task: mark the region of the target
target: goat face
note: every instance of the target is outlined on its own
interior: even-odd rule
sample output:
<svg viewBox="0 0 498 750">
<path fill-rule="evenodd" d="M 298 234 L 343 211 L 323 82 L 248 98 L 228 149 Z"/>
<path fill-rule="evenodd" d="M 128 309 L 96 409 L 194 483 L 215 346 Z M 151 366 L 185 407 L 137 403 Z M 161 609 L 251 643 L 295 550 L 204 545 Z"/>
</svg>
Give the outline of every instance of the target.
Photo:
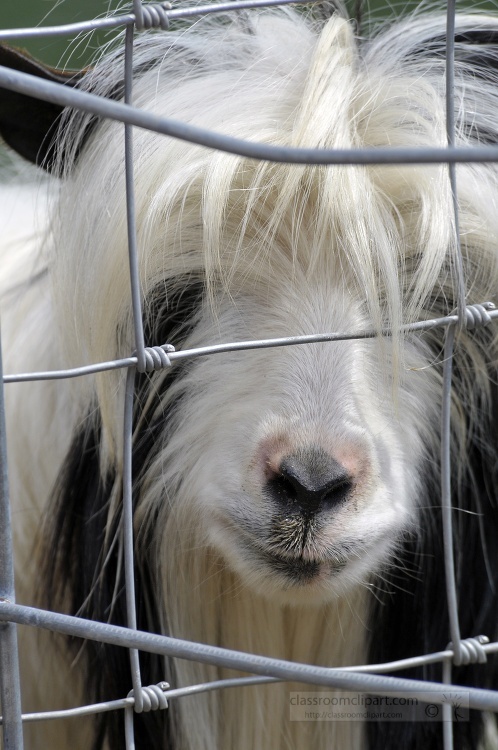
<svg viewBox="0 0 498 750">
<path fill-rule="evenodd" d="M 396 386 L 392 376 L 393 342 L 357 339 L 212 356 L 194 364 L 177 386 L 185 395 L 176 427 L 165 451 L 175 453 L 174 466 L 182 465 L 176 504 L 189 506 L 189 518 L 196 517 L 205 543 L 214 547 L 250 587 L 283 603 L 325 602 L 368 580 L 369 573 L 378 570 L 400 540 L 400 531 L 412 525 L 420 482 L 418 472 L 435 418 L 428 391 L 432 384 L 430 376 L 412 371 L 402 381 L 403 398 L 393 399 Z M 368 328 L 368 316 L 361 313 L 361 304 L 341 288 L 319 280 L 305 285 L 288 283 L 265 298 L 242 294 L 218 310 L 215 320 L 205 310 L 194 335 L 204 342 L 216 332 L 223 341 L 319 331 L 360 331 Z M 405 357 L 420 365 L 422 352 L 406 345 Z"/>
</svg>

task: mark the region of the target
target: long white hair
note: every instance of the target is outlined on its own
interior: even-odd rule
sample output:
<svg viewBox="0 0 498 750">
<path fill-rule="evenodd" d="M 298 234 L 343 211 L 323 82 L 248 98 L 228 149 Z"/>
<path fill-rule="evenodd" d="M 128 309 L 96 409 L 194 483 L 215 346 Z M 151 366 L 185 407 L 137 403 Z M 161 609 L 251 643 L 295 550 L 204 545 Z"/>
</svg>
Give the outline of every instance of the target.
<svg viewBox="0 0 498 750">
<path fill-rule="evenodd" d="M 318 332 L 392 328 L 390 337 L 217 355 L 184 362 L 167 372 L 137 376 L 133 457 L 139 627 L 174 636 L 307 663 L 337 666 L 392 659 L 444 648 L 448 640 L 440 533 L 438 473 L 442 330 L 416 336 L 401 335 L 400 324 L 453 312 L 459 301 L 455 292 L 456 230 L 447 166 L 292 166 L 252 161 L 134 128 L 136 218 L 146 343 L 189 348 L 205 344 Z M 321 148 L 445 146 L 444 19 L 430 15 L 404 20 L 369 39 L 356 39 L 350 24 L 337 14 L 324 24 L 291 11 L 266 11 L 250 17 L 250 23 L 205 21 L 183 30 L 137 39 L 134 104 L 158 114 L 256 142 Z M 14 436 L 9 458 L 15 497 L 30 514 L 17 514 L 21 598 L 33 602 L 33 591 L 42 592 L 45 605 L 111 622 L 125 623 L 120 538 L 124 374 L 112 371 L 77 384 L 12 386 L 9 411 Z M 7 365 L 10 371 L 75 365 L 127 356 L 135 349 L 127 259 L 122 125 L 73 112 L 64 114 L 50 166 L 63 177 L 38 259 L 29 263 L 24 299 L 6 308 Z M 497 517 L 494 507 L 496 339 L 493 328 L 458 334 L 453 404 L 454 503 L 462 511 L 457 518 L 457 580 L 462 589 L 461 623 L 463 636 L 496 633 Z M 439 725 L 289 721 L 289 684 L 208 693 L 170 704 L 168 712 L 136 719 L 138 748 L 214 750 L 393 747 L 440 747 Z M 497 20 L 482 15 L 457 18 L 455 104 L 457 145 L 498 142 Z M 494 166 L 458 166 L 459 225 L 467 305 L 495 299 L 498 286 L 498 184 Z M 86 645 L 76 661 L 85 701 L 123 697 L 131 687 L 127 654 L 109 647 Z M 148 655 L 143 659 L 144 684 L 166 678 L 174 687 L 220 679 L 227 670 Z M 122 53 L 105 56 L 77 85 L 102 95 L 120 96 Z M 94 747 L 121 748 L 121 719 L 103 718 L 98 725 Z M 41 581 L 27 560 L 28 536 L 40 525 Z M 480 734 L 479 718 L 456 728 L 462 748 Z M 471 667 L 456 676 L 473 684 L 478 678 Z M 26 466 L 26 444 L 34 451 L 33 464 Z M 493 685 L 492 667 L 479 680 Z M 428 666 L 423 675 L 437 680 L 437 670 Z"/>
</svg>

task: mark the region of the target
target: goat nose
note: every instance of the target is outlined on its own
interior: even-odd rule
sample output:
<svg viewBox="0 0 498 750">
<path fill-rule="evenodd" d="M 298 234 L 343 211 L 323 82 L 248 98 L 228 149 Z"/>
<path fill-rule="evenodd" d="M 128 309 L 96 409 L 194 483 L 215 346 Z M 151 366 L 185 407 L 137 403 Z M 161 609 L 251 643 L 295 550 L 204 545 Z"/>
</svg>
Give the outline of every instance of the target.
<svg viewBox="0 0 498 750">
<path fill-rule="evenodd" d="M 289 510 L 298 510 L 306 515 L 310 515 L 325 507 L 332 508 L 343 502 L 351 492 L 353 485 L 353 479 L 346 469 L 332 457 L 320 449 L 313 448 L 300 451 L 296 453 L 283 458 L 277 471 L 272 472 L 267 482 L 266 487 L 267 492 L 274 501 L 284 506 Z"/>
</svg>

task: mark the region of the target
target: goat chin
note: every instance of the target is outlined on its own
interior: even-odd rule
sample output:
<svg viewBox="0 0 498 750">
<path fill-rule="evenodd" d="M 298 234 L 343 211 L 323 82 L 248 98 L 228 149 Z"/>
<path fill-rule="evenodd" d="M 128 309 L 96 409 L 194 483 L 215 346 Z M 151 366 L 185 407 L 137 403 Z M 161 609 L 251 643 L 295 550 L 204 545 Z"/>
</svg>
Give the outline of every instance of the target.
<svg viewBox="0 0 498 750">
<path fill-rule="evenodd" d="M 447 166 L 290 166 L 253 161 L 133 129 L 138 255 L 146 343 L 187 349 L 208 344 L 332 331 L 354 333 L 391 326 L 392 335 L 183 359 L 168 371 L 136 375 L 133 435 L 133 484 L 138 628 L 296 662 L 328 666 L 376 663 L 444 649 L 449 639 L 441 533 L 439 471 L 442 328 L 415 335 L 401 333 L 401 324 L 451 313 L 457 305 L 455 221 Z M 339 14 L 322 23 L 289 10 L 256 13 L 247 20 L 202 21 L 187 29 L 137 38 L 135 104 L 154 113 L 256 142 L 321 148 L 445 145 L 444 19 L 433 15 L 413 16 L 360 41 Z M 62 113 L 54 148 L 39 134 L 38 145 L 15 144 L 53 174 L 40 185 L 3 186 L 16 203 L 0 200 L 11 221 L 2 236 L 2 334 L 6 372 L 51 370 L 128 356 L 135 349 L 128 274 L 122 125 L 72 111 Z M 18 601 L 117 624 L 126 624 L 120 537 L 124 375 L 117 370 L 71 380 L 6 385 L 9 469 L 12 498 Z M 493 326 L 458 333 L 454 366 L 452 441 L 456 568 L 462 636 L 496 635 L 498 574 L 496 336 Z M 440 748 L 440 722 L 291 721 L 290 694 L 305 687 L 280 683 L 204 693 L 170 702 L 168 711 L 135 716 L 136 746 L 141 750 L 224 750 Z M 101 644 L 69 642 L 20 629 L 24 710 L 39 710 L 125 697 L 132 686 L 127 651 Z M 482 15 L 456 17 L 456 144 L 498 143 L 498 19 Z M 498 174 L 495 165 L 466 164 L 458 167 L 459 224 L 467 305 L 495 299 L 498 288 Z M 30 748 L 117 750 L 124 745 L 121 714 L 27 727 Z M 166 679 L 175 688 L 235 675 L 227 669 L 147 654 L 142 659 L 143 685 Z M 114 99 L 121 90 L 122 53 L 115 50 L 69 84 Z M 457 747 L 476 747 L 487 731 L 480 715 L 455 726 Z M 456 669 L 455 682 L 496 687 L 495 665 Z M 426 665 L 408 676 L 440 680 L 438 665 Z M 24 98 L 21 105 L 37 113 L 44 103 Z M 0 113 L 0 130 L 8 144 L 14 140 Z"/>
</svg>

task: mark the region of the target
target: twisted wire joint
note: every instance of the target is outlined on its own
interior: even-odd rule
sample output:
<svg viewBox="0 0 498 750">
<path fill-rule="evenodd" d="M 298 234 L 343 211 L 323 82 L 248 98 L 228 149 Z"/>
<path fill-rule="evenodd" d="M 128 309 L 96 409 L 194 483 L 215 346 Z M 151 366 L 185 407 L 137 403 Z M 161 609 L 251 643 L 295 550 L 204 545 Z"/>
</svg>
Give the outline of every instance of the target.
<svg viewBox="0 0 498 750">
<path fill-rule="evenodd" d="M 143 704 L 142 712 L 148 712 L 156 710 L 162 710 L 168 708 L 168 702 L 164 694 L 165 691 L 170 687 L 168 683 L 163 681 L 155 685 L 146 686 L 141 687 L 141 691 Z M 127 697 L 134 697 L 134 691 L 132 690 L 128 693 Z M 135 702 L 135 711 L 137 712 L 136 704 Z"/>
<path fill-rule="evenodd" d="M 163 30 L 169 30 L 169 18 L 166 11 L 173 9 L 170 2 L 150 3 L 146 5 L 142 4 L 141 0 L 134 0 L 133 7 L 135 18 L 135 26 L 138 31 L 147 30 L 153 28 L 160 28 Z"/>
<path fill-rule="evenodd" d="M 487 302 L 480 304 L 468 305 L 465 310 L 465 317 L 464 324 L 467 329 L 471 330 L 480 325 L 487 326 L 492 320 L 488 311 L 495 309 L 495 305 L 491 302 Z"/>
<path fill-rule="evenodd" d="M 478 636 L 468 638 L 461 641 L 460 644 L 459 654 L 457 654 L 457 650 L 454 651 L 454 663 L 458 666 L 465 666 L 476 663 L 487 663 L 487 656 L 483 646 L 489 642 L 489 638 L 483 634 Z M 448 648 L 449 650 L 453 650 L 453 645 L 450 641 Z"/>
<path fill-rule="evenodd" d="M 159 346 L 145 347 L 144 351 L 145 357 L 145 372 L 150 372 L 162 369 L 167 367 L 171 367 L 171 362 L 167 352 L 175 352 L 175 347 L 166 343 L 165 345 Z"/>
</svg>

